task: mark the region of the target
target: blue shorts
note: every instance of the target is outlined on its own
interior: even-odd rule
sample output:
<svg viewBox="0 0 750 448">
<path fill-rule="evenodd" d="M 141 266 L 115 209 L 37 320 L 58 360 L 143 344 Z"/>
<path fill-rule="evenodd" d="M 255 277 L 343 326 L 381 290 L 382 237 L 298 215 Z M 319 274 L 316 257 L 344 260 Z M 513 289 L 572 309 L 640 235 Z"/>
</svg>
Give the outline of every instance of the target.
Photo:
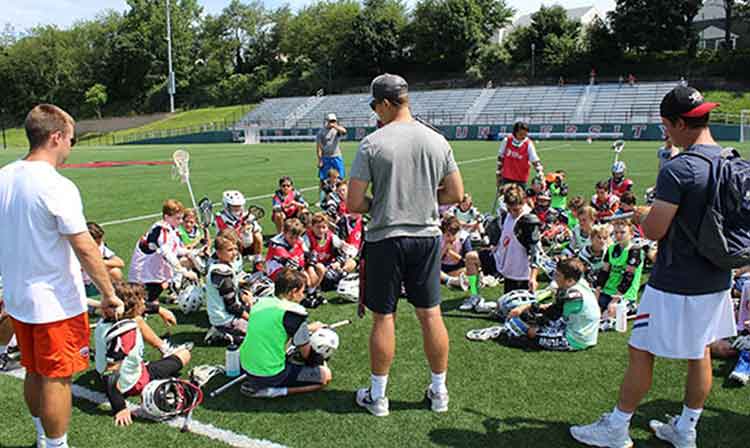
<svg viewBox="0 0 750 448">
<path fill-rule="evenodd" d="M 322 167 L 319 168 L 319 179 L 322 181 L 328 177 L 327 173 L 329 169 L 334 168 L 339 172 L 339 178 L 345 178 L 345 170 L 343 158 L 340 155 L 335 157 L 321 157 Z"/>
</svg>

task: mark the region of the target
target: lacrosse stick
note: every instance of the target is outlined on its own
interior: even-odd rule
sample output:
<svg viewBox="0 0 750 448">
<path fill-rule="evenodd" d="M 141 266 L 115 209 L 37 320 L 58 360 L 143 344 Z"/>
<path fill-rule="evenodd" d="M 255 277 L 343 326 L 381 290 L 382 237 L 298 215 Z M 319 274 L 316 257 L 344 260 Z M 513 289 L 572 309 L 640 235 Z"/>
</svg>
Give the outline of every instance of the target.
<svg viewBox="0 0 750 448">
<path fill-rule="evenodd" d="M 218 388 L 209 394 L 209 397 L 213 398 L 224 392 L 236 384 L 246 379 L 248 375 L 247 373 L 244 373 L 239 376 L 228 382 L 222 386 Z"/>
<path fill-rule="evenodd" d="M 618 220 L 627 220 L 632 219 L 635 214 L 634 212 L 626 212 L 624 213 L 616 214 L 614 215 L 601 218 L 600 222 L 606 223 Z"/>
<path fill-rule="evenodd" d="M 182 183 L 188 184 L 187 185 L 191 201 L 194 209 L 198 209 L 189 178 L 190 174 L 189 167 L 189 154 L 186 150 L 180 149 L 173 153 L 172 157 L 174 165 L 173 172 L 173 177 L 179 177 Z"/>
<path fill-rule="evenodd" d="M 213 222 L 213 205 L 207 197 L 203 197 L 198 203 L 197 211 L 199 216 L 200 221 L 204 228 L 209 227 Z"/>
<path fill-rule="evenodd" d="M 351 324 L 352 322 L 349 318 L 345 320 L 339 321 L 328 325 L 324 325 L 324 327 L 326 327 L 330 329 L 334 329 L 343 326 Z"/>
<path fill-rule="evenodd" d="M 492 207 L 491 212 L 493 216 L 497 216 L 497 210 L 500 193 L 500 186 L 496 186 L 496 192 L 494 200 Z"/>
<path fill-rule="evenodd" d="M 619 154 L 623 151 L 625 144 L 625 140 L 615 140 L 612 145 L 612 149 L 614 152 L 614 160 L 612 166 L 614 166 L 619 160 Z M 609 193 L 612 193 L 614 180 L 609 181 Z"/>
</svg>

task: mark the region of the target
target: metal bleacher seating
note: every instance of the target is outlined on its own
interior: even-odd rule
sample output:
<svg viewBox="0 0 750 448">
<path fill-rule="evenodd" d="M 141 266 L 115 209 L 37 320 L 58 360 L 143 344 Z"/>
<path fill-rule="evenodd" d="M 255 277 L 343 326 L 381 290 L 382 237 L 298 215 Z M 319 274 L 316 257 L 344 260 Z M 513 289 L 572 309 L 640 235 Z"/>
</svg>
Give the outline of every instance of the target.
<svg viewBox="0 0 750 448">
<path fill-rule="evenodd" d="M 416 91 L 410 92 L 410 105 L 413 113 L 436 125 L 481 124 L 509 124 L 520 119 L 536 124 L 597 123 L 659 123 L 659 104 L 663 95 L 676 85 L 673 81 L 655 83 L 621 84 L 550 86 L 506 87 L 491 89 L 467 89 Z M 314 97 L 295 97 L 267 99 L 242 119 L 239 125 L 257 124 L 262 128 L 314 128 L 321 125 L 327 113 L 336 113 L 340 122 L 346 126 L 369 126 L 374 124 L 376 119 L 367 102 L 368 94 L 351 94 Z"/>
</svg>

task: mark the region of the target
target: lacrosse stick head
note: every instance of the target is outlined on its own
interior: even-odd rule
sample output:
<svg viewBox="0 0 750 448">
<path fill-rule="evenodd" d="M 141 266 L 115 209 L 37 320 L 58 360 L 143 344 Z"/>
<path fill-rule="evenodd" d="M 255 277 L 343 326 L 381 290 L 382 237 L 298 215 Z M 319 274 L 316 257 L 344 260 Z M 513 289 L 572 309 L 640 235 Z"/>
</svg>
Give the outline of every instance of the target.
<svg viewBox="0 0 750 448">
<path fill-rule="evenodd" d="M 622 152 L 624 148 L 625 144 L 625 140 L 620 139 L 613 142 L 612 147 L 613 151 L 618 154 Z"/>
<path fill-rule="evenodd" d="M 182 183 L 187 183 L 189 176 L 189 154 L 186 150 L 180 149 L 174 152 L 172 156 L 173 162 L 174 163 L 173 170 L 173 177 L 180 179 Z"/>
<path fill-rule="evenodd" d="M 203 197 L 198 204 L 198 210 L 197 210 L 200 221 L 202 225 L 206 226 L 210 225 L 213 221 L 213 205 L 211 201 L 207 197 Z"/>
</svg>

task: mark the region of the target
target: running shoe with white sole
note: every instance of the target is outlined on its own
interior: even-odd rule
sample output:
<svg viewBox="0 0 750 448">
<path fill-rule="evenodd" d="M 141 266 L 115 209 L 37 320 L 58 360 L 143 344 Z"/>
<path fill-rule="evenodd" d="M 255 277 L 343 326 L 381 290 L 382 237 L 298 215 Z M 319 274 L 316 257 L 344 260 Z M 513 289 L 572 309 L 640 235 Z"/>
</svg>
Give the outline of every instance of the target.
<svg viewBox="0 0 750 448">
<path fill-rule="evenodd" d="M 658 420 L 651 420 L 649 423 L 651 430 L 655 433 L 656 437 L 671 444 L 676 448 L 693 448 L 697 447 L 696 441 L 697 437 L 697 431 L 694 429 L 687 431 L 679 431 L 676 426 L 679 417 L 675 416 L 673 417 L 667 416 L 669 420 L 667 424 Z"/>
<path fill-rule="evenodd" d="M 486 301 L 482 298 L 480 298 L 480 301 L 476 304 L 474 308 L 474 312 L 481 314 L 489 314 L 496 311 L 498 305 L 496 301 Z"/>
<path fill-rule="evenodd" d="M 470 330 L 466 335 L 467 339 L 475 341 L 486 341 L 498 338 L 505 330 L 505 326 L 494 326 L 485 328 Z"/>
<path fill-rule="evenodd" d="M 164 345 L 160 349 L 161 354 L 162 352 L 162 357 L 165 358 L 170 356 L 179 350 L 184 349 L 191 351 L 194 347 L 194 342 L 188 342 L 183 344 L 173 345 L 170 341 L 165 341 Z"/>
<path fill-rule="evenodd" d="M 431 387 L 429 384 L 426 390 L 425 395 L 426 400 L 430 403 L 431 411 L 439 413 L 447 412 L 448 410 L 449 397 L 447 392 L 443 393 L 437 393 L 433 392 Z"/>
<path fill-rule="evenodd" d="M 459 307 L 458 309 L 462 311 L 470 311 L 474 309 L 475 307 L 482 299 L 480 296 L 476 295 L 472 295 L 467 298 L 464 301 Z"/>
<path fill-rule="evenodd" d="M 606 413 L 598 420 L 594 423 L 588 425 L 574 426 L 570 427 L 570 434 L 578 442 L 591 446 L 605 448 L 633 448 L 633 442 L 629 435 L 627 426 L 616 427 L 610 423 L 610 414 Z"/>
<path fill-rule="evenodd" d="M 377 399 L 372 398 L 369 388 L 361 388 L 356 393 L 356 402 L 359 406 L 364 408 L 374 415 L 380 417 L 389 416 L 389 402 L 387 397 L 381 397 Z"/>
</svg>

